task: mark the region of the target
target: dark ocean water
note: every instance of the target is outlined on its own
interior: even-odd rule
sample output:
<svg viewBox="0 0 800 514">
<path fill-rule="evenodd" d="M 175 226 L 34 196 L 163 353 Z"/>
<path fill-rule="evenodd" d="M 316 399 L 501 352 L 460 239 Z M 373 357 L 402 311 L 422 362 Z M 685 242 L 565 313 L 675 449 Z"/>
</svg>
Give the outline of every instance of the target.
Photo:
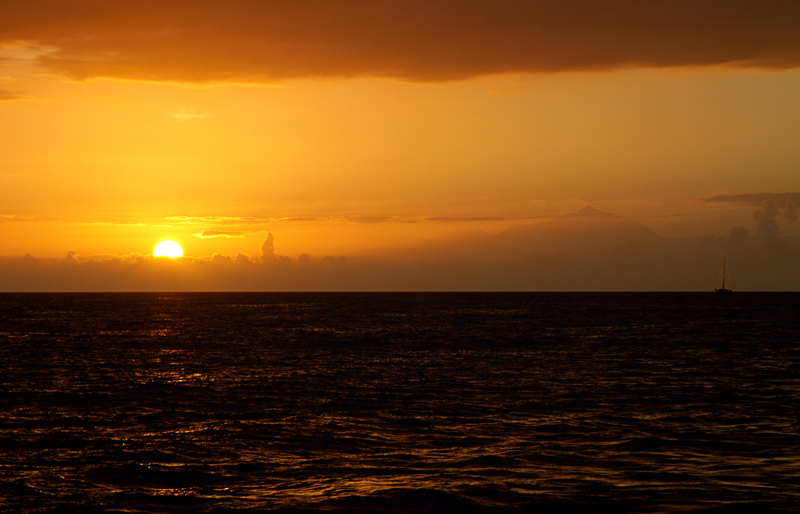
<svg viewBox="0 0 800 514">
<path fill-rule="evenodd" d="M 15 512 L 352 512 L 357 513 L 800 512 L 800 294 L 738 293 L 726 298 L 707 293 L 353 294 L 3 294 L 0 302 L 0 510 Z"/>
</svg>

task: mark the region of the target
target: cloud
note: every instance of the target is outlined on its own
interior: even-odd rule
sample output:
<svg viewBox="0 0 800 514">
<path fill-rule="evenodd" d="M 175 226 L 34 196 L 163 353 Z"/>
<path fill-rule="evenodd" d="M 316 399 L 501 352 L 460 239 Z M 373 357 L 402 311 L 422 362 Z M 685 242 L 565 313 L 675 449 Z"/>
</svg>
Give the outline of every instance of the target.
<svg viewBox="0 0 800 514">
<path fill-rule="evenodd" d="M 756 236 L 769 247 L 779 247 L 778 236 L 780 232 L 778 219 L 783 218 L 791 222 L 796 221 L 798 216 L 797 212 L 800 207 L 800 193 L 788 192 L 786 193 L 766 193 L 731 195 L 716 195 L 705 200 L 706 203 L 731 203 L 745 206 L 758 207 L 753 213 L 753 217 L 757 221 Z"/>
<path fill-rule="evenodd" d="M 349 221 L 361 224 L 373 224 L 386 222 L 392 220 L 392 218 L 387 216 L 351 216 L 343 218 Z"/>
<path fill-rule="evenodd" d="M 233 260 L 231 257 L 220 254 L 215 254 L 212 258 L 212 263 L 218 265 L 224 265 L 233 264 Z"/>
<path fill-rule="evenodd" d="M 703 214 L 699 212 L 694 212 L 692 213 L 680 213 L 661 215 L 657 215 L 645 216 L 640 219 L 648 219 L 671 218 L 697 217 Z"/>
<path fill-rule="evenodd" d="M 493 216 L 487 216 L 483 217 L 431 217 L 425 218 L 425 221 L 434 222 L 485 222 L 504 221 L 507 219 L 503 217 Z"/>
<path fill-rule="evenodd" d="M 261 260 L 266 263 L 272 261 L 276 259 L 275 253 L 274 242 L 274 237 L 272 233 L 268 233 L 268 236 L 262 246 L 262 253 Z"/>
<path fill-rule="evenodd" d="M 744 227 L 732 227 L 729 231 L 727 235 L 727 241 L 733 244 L 740 244 L 744 243 L 748 241 L 750 237 L 750 230 Z"/>
<path fill-rule="evenodd" d="M 33 100 L 33 97 L 16 93 L 3 90 L 0 90 L 0 102 L 7 101 Z"/>
<path fill-rule="evenodd" d="M 334 2 L 323 0 L 274 1 L 233 0 L 117 0 L 109 3 L 92 0 L 27 0 L 23 2 L 4 2 L 0 27 L 0 43 L 24 42 L 38 49 L 55 49 L 36 57 L 38 63 L 52 71 L 77 79 L 104 77 L 159 81 L 202 82 L 268 82 L 290 78 L 327 77 L 389 77 L 417 81 L 446 81 L 497 73 L 611 69 L 634 66 L 658 67 L 724 65 L 779 69 L 796 68 L 800 63 L 800 4 L 795 0 L 652 0 L 349 0 Z"/>
<path fill-rule="evenodd" d="M 730 195 L 720 194 L 704 199 L 704 203 L 729 203 L 747 206 L 760 206 L 768 202 L 776 202 L 781 204 L 798 206 L 800 203 L 800 193 L 794 192 L 787 192 L 785 193 L 764 193 L 746 194 Z"/>
<path fill-rule="evenodd" d="M 0 223 L 11 223 L 26 222 L 35 221 L 32 217 L 12 215 L 0 215 Z M 8 176 L 16 176 L 14 175 L 5 175 Z M 4 176 L 1 173 L 0 176 Z"/>
<path fill-rule="evenodd" d="M 219 238 L 217 237 L 230 238 L 240 238 L 244 237 L 242 231 L 231 231 L 209 230 L 205 230 L 201 232 L 194 234 L 197 237 L 202 239 Z"/>
<path fill-rule="evenodd" d="M 309 216 L 297 216 L 295 217 L 290 217 L 276 218 L 275 221 L 303 222 L 322 221 L 326 219 Z"/>
<path fill-rule="evenodd" d="M 202 119 L 210 116 L 206 113 L 200 113 L 190 109 L 181 108 L 173 112 L 169 113 L 170 117 L 179 122 L 184 122 L 192 120 Z"/>
<path fill-rule="evenodd" d="M 181 216 L 172 216 L 166 217 L 167 220 L 174 221 L 185 224 L 192 224 L 197 223 L 226 225 L 249 224 L 261 223 L 274 220 L 271 218 L 229 216 Z"/>
</svg>

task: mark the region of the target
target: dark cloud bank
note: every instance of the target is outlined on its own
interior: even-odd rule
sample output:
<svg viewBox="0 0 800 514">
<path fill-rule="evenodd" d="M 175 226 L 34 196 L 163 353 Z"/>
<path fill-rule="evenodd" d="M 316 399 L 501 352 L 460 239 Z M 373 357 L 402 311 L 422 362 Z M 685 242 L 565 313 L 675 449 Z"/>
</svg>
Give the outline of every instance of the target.
<svg viewBox="0 0 800 514">
<path fill-rule="evenodd" d="M 293 0 L 289 1 L 217 0 L 73 0 L 1 0 L 0 42 L 20 42 L 51 50 L 38 60 L 47 69 L 75 78 L 113 77 L 166 81 L 263 81 L 301 77 L 383 76 L 419 81 L 454 80 L 495 73 L 610 69 L 629 66 L 682 66 L 727 65 L 784 69 L 800 66 L 800 3 L 795 0 L 483 0 L 342 0 Z"/>
<path fill-rule="evenodd" d="M 573 291 L 712 290 L 720 285 L 722 259 L 726 255 L 730 272 L 728 284 L 737 290 L 800 290 L 800 239 L 777 235 L 767 238 L 758 233 L 761 221 L 757 214 L 755 234 L 745 227 L 733 227 L 726 235 L 684 239 L 663 239 L 637 221 L 587 208 L 580 212 L 534 225 L 519 225 L 493 236 L 477 231 L 460 232 L 411 247 L 405 246 L 364 255 L 316 258 L 304 254 L 295 260 L 276 253 L 276 239 L 270 234 L 263 245 L 260 258 L 217 255 L 207 260 L 171 260 L 139 256 L 81 260 L 71 251 L 64 259 L 8 258 L 0 260 L 0 291 L 345 291 L 484 290 Z M 763 204 L 748 204 L 761 211 Z"/>
</svg>

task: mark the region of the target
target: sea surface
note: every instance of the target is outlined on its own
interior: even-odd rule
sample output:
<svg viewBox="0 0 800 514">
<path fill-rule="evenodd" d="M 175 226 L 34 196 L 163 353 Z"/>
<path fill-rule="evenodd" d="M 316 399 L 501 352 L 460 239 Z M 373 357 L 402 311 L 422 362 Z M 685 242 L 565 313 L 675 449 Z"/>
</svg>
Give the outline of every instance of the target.
<svg viewBox="0 0 800 514">
<path fill-rule="evenodd" d="M 800 293 L 738 293 L 725 297 L 708 293 L 450 293 L 146 294 L 0 294 L 0 510 L 7 512 L 227 513 L 248 512 L 315 513 L 653 513 L 662 512 L 800 512 Z"/>
</svg>

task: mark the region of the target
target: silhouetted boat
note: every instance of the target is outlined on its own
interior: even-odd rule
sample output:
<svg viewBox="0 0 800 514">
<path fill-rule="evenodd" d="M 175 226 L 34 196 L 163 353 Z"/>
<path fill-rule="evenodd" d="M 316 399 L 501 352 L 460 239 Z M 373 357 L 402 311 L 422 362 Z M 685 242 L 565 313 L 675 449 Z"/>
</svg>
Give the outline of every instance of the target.
<svg viewBox="0 0 800 514">
<path fill-rule="evenodd" d="M 722 287 L 718 289 L 715 288 L 715 293 L 720 294 L 732 294 L 732 290 L 728 289 L 725 286 L 726 270 L 726 258 L 724 258 L 723 263 L 723 274 Z"/>
</svg>

